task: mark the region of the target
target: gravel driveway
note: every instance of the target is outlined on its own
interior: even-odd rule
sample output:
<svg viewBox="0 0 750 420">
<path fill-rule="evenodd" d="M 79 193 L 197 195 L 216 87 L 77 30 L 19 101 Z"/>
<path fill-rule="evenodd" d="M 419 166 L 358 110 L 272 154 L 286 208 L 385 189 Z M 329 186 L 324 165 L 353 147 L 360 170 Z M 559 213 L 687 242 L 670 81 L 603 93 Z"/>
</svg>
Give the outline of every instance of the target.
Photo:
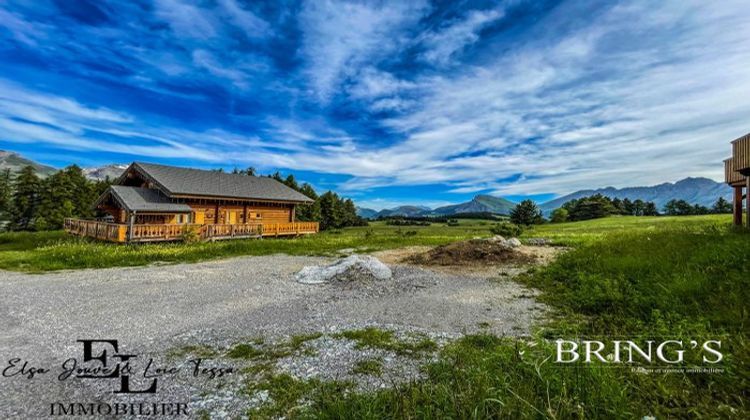
<svg viewBox="0 0 750 420">
<path fill-rule="evenodd" d="M 121 345 L 120 352 L 163 356 L 169 349 L 197 343 L 223 346 L 252 337 L 275 338 L 310 332 L 332 332 L 374 325 L 396 330 L 418 330 L 434 334 L 453 335 L 488 330 L 498 334 L 519 335 L 527 333 L 534 318 L 543 308 L 534 301 L 530 291 L 510 281 L 493 281 L 486 278 L 439 273 L 412 266 L 393 266 L 394 280 L 388 284 L 360 289 L 350 289 L 325 285 L 303 285 L 293 281 L 293 274 L 306 265 L 321 264 L 331 261 L 320 258 L 275 255 L 260 257 L 245 257 L 203 263 L 74 271 L 35 275 L 0 272 L 1 303 L 0 308 L 0 362 L 7 366 L 6 361 L 17 356 L 37 366 L 53 367 L 54 374 L 41 375 L 29 380 L 19 377 L 0 377 L 0 417 L 37 417 L 49 414 L 49 403 L 56 401 L 73 401 L 107 398 L 99 388 L 100 381 L 79 380 L 65 383 L 54 380 L 62 361 L 70 357 L 81 358 L 81 345 L 77 339 L 117 339 Z"/>
</svg>

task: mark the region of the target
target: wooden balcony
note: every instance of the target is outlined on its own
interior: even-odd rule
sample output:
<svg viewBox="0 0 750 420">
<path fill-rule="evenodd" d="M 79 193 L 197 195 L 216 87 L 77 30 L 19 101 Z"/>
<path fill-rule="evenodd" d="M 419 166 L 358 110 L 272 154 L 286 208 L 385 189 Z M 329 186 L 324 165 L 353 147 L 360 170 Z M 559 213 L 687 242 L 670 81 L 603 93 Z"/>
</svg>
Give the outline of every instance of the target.
<svg viewBox="0 0 750 420">
<path fill-rule="evenodd" d="M 64 230 L 71 234 L 115 242 L 141 242 L 174 241 L 184 240 L 189 237 L 196 237 L 201 240 L 215 240 L 249 238 L 258 238 L 272 236 L 293 236 L 317 233 L 320 225 L 315 222 L 228 224 L 208 224 L 204 225 L 192 224 L 136 224 L 132 226 L 132 232 L 129 225 L 76 219 L 65 219 Z"/>
<path fill-rule="evenodd" d="M 724 161 L 725 171 L 725 182 L 730 185 L 735 186 L 745 186 L 745 178 L 736 168 L 737 162 L 736 164 L 735 158 L 729 158 Z"/>
<path fill-rule="evenodd" d="M 735 171 L 745 171 L 750 169 L 750 134 L 748 134 L 732 141 L 733 165 Z"/>
<path fill-rule="evenodd" d="M 123 224 L 119 224 L 85 220 L 73 219 L 65 219 L 64 224 L 64 230 L 69 233 L 74 235 L 91 237 L 96 239 L 117 242 L 126 242 L 127 226 Z"/>
</svg>

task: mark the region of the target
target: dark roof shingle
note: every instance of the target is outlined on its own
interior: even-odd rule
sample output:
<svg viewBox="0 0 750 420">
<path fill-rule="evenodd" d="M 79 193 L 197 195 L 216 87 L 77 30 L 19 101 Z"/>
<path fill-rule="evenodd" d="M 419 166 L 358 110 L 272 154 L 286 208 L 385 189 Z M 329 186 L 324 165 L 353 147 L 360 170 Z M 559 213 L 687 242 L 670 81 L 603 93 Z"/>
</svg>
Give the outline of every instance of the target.
<svg viewBox="0 0 750 420">
<path fill-rule="evenodd" d="M 112 185 L 107 192 L 111 193 L 125 208 L 131 211 L 162 212 L 175 213 L 190 212 L 191 208 L 187 204 L 179 203 L 175 203 L 155 189 L 116 185 Z M 104 197 L 107 193 L 105 192 Z"/>
<path fill-rule="evenodd" d="M 310 198 L 271 178 L 250 176 L 178 167 L 147 163 L 137 162 L 132 165 L 153 179 L 171 195 L 182 195 L 205 196 L 295 202 L 313 202 Z"/>
</svg>

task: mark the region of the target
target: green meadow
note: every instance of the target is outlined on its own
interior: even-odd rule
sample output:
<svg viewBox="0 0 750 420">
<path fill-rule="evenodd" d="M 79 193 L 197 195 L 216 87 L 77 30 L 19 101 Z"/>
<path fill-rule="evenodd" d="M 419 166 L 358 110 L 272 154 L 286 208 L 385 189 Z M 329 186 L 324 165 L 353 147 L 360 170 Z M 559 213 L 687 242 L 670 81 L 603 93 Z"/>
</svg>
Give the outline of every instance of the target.
<svg viewBox="0 0 750 420">
<path fill-rule="evenodd" d="M 372 393 L 357 393 L 345 384 L 297 381 L 289 377 L 269 377 L 263 386 L 276 401 L 272 406 L 248 413 L 250 417 L 408 419 L 457 418 L 684 418 L 750 418 L 750 342 L 750 233 L 730 227 L 730 215 L 685 217 L 615 217 L 583 222 L 541 225 L 525 232 L 522 238 L 546 238 L 571 249 L 546 267 L 536 268 L 515 280 L 542 291 L 538 298 L 552 308 L 551 316 L 539 325 L 531 337 L 518 339 L 481 335 L 469 335 L 438 350 L 438 359 L 424 367 L 425 379 Z M 334 255 L 343 248 L 354 248 L 364 252 L 413 245 L 437 245 L 464 239 L 490 236 L 491 221 L 462 220 L 458 226 L 394 227 L 375 222 L 368 227 L 344 229 L 303 238 L 251 240 L 190 244 L 114 245 L 67 237 L 62 232 L 0 234 L 0 268 L 25 272 L 147 264 L 155 262 L 190 262 L 231 256 L 282 253 L 301 255 Z M 723 359 L 711 373 L 640 371 L 624 366 L 552 363 L 557 338 L 610 340 L 672 340 L 693 341 L 720 340 Z M 707 367 L 692 352 L 679 367 Z M 376 366 L 367 366 L 368 371 L 377 372 Z"/>
<path fill-rule="evenodd" d="M 274 238 L 193 243 L 160 243 L 127 245 L 108 243 L 70 236 L 61 231 L 43 232 L 17 232 L 0 234 L 0 269 L 28 272 L 40 272 L 65 269 L 100 268 L 122 266 L 137 266 L 155 263 L 169 263 L 192 262 L 246 255 L 266 255 L 280 253 L 295 255 L 335 255 L 340 249 L 354 249 L 363 252 L 418 245 L 440 245 L 460 240 L 489 236 L 493 222 L 477 220 L 460 220 L 458 226 L 437 223 L 430 226 L 389 226 L 381 222 L 375 222 L 366 227 L 346 228 L 298 238 Z M 557 245 L 574 246 L 600 240 L 608 235 L 626 232 L 655 232 L 663 230 L 693 230 L 705 227 L 729 225 L 730 217 L 725 215 L 707 216 L 663 217 L 614 217 L 583 222 L 541 225 L 525 232 L 522 238 L 541 237 L 551 239 Z"/>
<path fill-rule="evenodd" d="M 546 237 L 573 248 L 547 267 L 537 269 L 517 279 L 543 292 L 539 298 L 553 309 L 553 315 L 526 340 L 488 335 L 470 335 L 449 344 L 439 351 L 438 360 L 424 367 L 426 379 L 373 393 L 348 392 L 345 384 L 296 381 L 288 377 L 269 377 L 261 387 L 276 396 L 277 403 L 249 413 L 250 417 L 408 419 L 460 418 L 617 419 L 648 418 L 748 418 L 750 414 L 750 345 L 748 335 L 750 317 L 750 234 L 730 228 L 727 216 L 704 216 L 676 218 L 613 218 L 569 224 L 539 226 L 525 237 Z M 558 338 L 597 340 L 631 340 L 635 342 L 681 340 L 689 350 L 691 341 L 721 340 L 722 361 L 715 365 L 705 364 L 697 353 L 686 352 L 685 361 L 674 371 L 632 370 L 630 365 L 580 364 L 563 365 L 554 363 L 555 343 Z M 300 390 L 307 403 L 299 406 L 299 398 L 286 399 L 288 389 Z M 713 372 L 691 372 L 690 368 L 716 368 Z M 657 368 L 671 367 L 659 361 Z"/>
</svg>

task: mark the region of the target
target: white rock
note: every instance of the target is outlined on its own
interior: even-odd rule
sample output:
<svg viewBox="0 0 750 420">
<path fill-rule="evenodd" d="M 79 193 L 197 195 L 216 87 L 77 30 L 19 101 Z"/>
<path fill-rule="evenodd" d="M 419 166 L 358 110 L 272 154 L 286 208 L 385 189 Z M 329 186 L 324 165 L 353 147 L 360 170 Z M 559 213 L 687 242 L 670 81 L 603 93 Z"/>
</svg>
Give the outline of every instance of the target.
<svg viewBox="0 0 750 420">
<path fill-rule="evenodd" d="M 391 269 L 375 257 L 369 256 L 352 255 L 330 265 L 324 266 L 305 266 L 295 275 L 295 279 L 300 283 L 307 284 L 319 284 L 331 281 L 336 277 L 344 274 L 348 271 L 353 269 L 365 271 L 377 280 L 386 280 L 392 277 Z"/>
<path fill-rule="evenodd" d="M 489 241 L 494 242 L 499 242 L 503 243 L 507 241 L 506 240 L 503 236 L 500 235 L 496 235 L 488 239 Z"/>
<path fill-rule="evenodd" d="M 515 238 L 510 238 L 503 243 L 510 248 L 516 248 L 521 246 L 522 245 L 519 239 Z"/>
</svg>

